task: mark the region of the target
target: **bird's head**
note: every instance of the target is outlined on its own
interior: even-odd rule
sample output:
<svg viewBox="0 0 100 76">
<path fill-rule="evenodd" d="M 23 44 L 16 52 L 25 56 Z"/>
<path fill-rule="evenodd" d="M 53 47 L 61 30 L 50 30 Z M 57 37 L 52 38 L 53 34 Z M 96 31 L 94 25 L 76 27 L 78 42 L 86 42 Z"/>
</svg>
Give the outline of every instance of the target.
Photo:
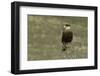
<svg viewBox="0 0 100 76">
<path fill-rule="evenodd" d="M 63 28 L 65 29 L 63 30 L 69 30 L 71 26 L 72 25 L 66 24 L 65 24 Z"/>
</svg>

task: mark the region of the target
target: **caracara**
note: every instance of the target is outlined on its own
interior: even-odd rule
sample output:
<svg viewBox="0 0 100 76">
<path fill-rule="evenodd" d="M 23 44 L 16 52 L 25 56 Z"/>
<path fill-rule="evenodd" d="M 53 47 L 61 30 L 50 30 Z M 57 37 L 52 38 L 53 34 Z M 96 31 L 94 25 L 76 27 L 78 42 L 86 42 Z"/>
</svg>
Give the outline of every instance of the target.
<svg viewBox="0 0 100 76">
<path fill-rule="evenodd" d="M 62 45 L 63 43 L 62 51 L 65 51 L 67 48 L 67 44 L 71 42 L 73 38 L 73 34 L 71 30 L 71 25 L 67 24 L 66 23 L 63 27 L 62 36 Z"/>
</svg>

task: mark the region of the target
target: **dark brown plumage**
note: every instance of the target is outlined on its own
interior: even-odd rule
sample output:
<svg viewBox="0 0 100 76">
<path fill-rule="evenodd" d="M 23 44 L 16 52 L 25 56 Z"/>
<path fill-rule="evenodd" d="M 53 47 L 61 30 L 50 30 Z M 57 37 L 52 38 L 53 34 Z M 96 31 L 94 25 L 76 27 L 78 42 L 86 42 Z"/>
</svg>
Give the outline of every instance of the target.
<svg viewBox="0 0 100 76">
<path fill-rule="evenodd" d="M 62 43 L 67 43 L 71 42 L 73 37 L 73 33 L 70 31 L 64 31 L 62 37 Z"/>
</svg>

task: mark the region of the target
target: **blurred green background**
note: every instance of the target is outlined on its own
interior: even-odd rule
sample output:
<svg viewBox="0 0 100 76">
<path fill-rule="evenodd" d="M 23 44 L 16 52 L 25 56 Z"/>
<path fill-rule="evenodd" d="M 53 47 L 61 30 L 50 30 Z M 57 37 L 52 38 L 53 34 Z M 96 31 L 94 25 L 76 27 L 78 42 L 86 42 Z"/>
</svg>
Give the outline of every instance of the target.
<svg viewBox="0 0 100 76">
<path fill-rule="evenodd" d="M 88 36 L 87 37 L 88 30 L 87 26 L 88 22 L 88 18 L 86 17 L 77 17 L 73 16 L 75 17 L 67 16 L 50 16 L 34 15 L 28 15 L 28 59 L 29 61 L 36 60 L 45 60 L 66 59 L 74 59 L 87 58 L 88 56 L 88 48 L 87 50 L 88 44 L 87 42 Z M 62 29 L 64 25 L 65 24 L 67 23 L 71 25 L 71 29 L 73 32 L 73 38 L 72 42 L 68 45 L 69 47 L 66 51 L 62 51 L 62 45 L 61 41 L 62 35 Z"/>
</svg>

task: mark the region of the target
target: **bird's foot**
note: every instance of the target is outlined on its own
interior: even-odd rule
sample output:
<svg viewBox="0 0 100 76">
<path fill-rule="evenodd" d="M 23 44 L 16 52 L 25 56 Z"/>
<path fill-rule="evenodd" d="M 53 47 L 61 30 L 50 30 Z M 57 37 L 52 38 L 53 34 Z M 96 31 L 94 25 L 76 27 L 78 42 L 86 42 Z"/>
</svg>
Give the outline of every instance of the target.
<svg viewBox="0 0 100 76">
<path fill-rule="evenodd" d="M 63 47 L 62 51 L 66 51 L 65 47 L 64 49 Z"/>
</svg>

